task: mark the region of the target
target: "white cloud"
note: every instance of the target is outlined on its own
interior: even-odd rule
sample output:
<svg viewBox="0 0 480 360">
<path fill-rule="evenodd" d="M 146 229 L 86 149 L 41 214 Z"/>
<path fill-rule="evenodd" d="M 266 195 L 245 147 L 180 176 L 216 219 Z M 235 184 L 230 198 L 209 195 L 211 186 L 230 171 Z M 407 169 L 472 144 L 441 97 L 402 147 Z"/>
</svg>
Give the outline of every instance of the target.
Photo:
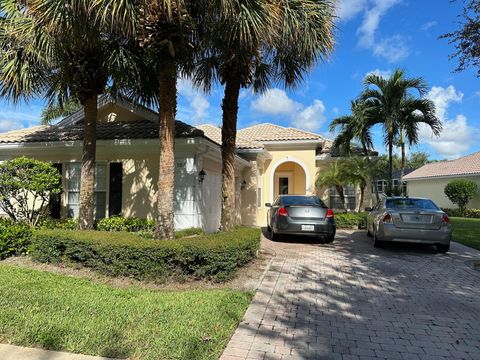
<svg viewBox="0 0 480 360">
<path fill-rule="evenodd" d="M 291 114 L 302 109 L 302 104 L 299 103 L 289 98 L 285 91 L 277 88 L 272 88 L 263 93 L 262 95 L 252 102 L 251 107 L 254 110 L 266 114 L 274 115 L 285 114 Z"/>
<path fill-rule="evenodd" d="M 6 132 L 10 131 L 24 128 L 23 122 L 20 120 L 16 119 L 1 119 L 0 122 L 0 133 Z"/>
<path fill-rule="evenodd" d="M 342 20 L 346 21 L 350 20 L 363 13 L 363 19 L 361 25 L 357 30 L 357 34 L 359 38 L 358 43 L 359 46 L 372 51 L 375 56 L 381 57 L 392 63 L 405 59 L 409 55 L 410 51 L 405 37 L 401 35 L 397 34 L 379 38 L 378 31 L 382 17 L 393 7 L 404 0 L 341 0 L 337 8 L 337 14 Z"/>
<path fill-rule="evenodd" d="M 292 121 L 292 125 L 298 128 L 302 128 L 309 131 L 315 131 L 319 129 L 321 125 L 325 122 L 326 118 L 324 113 L 326 109 L 324 103 L 320 100 L 317 99 L 313 101 L 312 105 L 308 106 Z"/>
<path fill-rule="evenodd" d="M 440 87 L 433 87 L 426 96 L 434 102 L 436 109 L 436 114 L 443 125 L 442 133 L 437 137 L 433 136 L 431 130 L 425 125 L 420 125 L 420 134 L 421 142 L 426 143 L 442 156 L 449 159 L 456 158 L 467 153 L 473 142 L 473 136 L 475 129 L 470 126 L 466 117 L 462 114 L 456 115 L 454 119 L 449 119 L 448 110 L 452 103 L 459 103 L 462 101 L 464 94 L 451 85 L 446 88 Z"/>
<path fill-rule="evenodd" d="M 263 114 L 280 116 L 282 115 L 287 118 L 292 126 L 310 131 L 315 131 L 319 129 L 326 119 L 325 114 L 326 109 L 324 104 L 321 100 L 317 99 L 314 100 L 311 105 L 307 106 L 304 105 L 291 99 L 284 90 L 274 88 L 268 90 L 251 103 L 251 109 Z"/>
<path fill-rule="evenodd" d="M 392 71 L 391 70 L 387 70 L 375 69 L 376 70 L 369 71 L 369 72 L 365 74 L 365 77 L 369 75 L 376 75 L 384 78 L 388 78 L 391 77 L 392 73 Z"/>
<path fill-rule="evenodd" d="M 421 26 L 421 30 L 426 31 L 433 27 L 437 25 L 437 22 L 435 21 L 429 21 L 425 23 Z"/>
<path fill-rule="evenodd" d="M 368 2 L 367 0 L 340 0 L 337 4 L 336 15 L 342 20 L 347 21 L 357 16 L 360 12 L 364 11 L 366 6 Z"/>
<path fill-rule="evenodd" d="M 177 88 L 179 96 L 184 98 L 184 99 L 188 106 L 183 106 L 179 105 L 179 112 L 184 114 L 190 118 L 193 123 L 198 123 L 207 120 L 209 114 L 208 111 L 210 104 L 205 94 L 198 90 L 194 87 L 192 81 L 188 79 L 180 78 L 177 83 Z"/>
<path fill-rule="evenodd" d="M 338 107 L 334 107 L 333 109 L 332 107 L 332 112 L 334 115 L 338 115 L 340 113 L 340 109 Z"/>
</svg>

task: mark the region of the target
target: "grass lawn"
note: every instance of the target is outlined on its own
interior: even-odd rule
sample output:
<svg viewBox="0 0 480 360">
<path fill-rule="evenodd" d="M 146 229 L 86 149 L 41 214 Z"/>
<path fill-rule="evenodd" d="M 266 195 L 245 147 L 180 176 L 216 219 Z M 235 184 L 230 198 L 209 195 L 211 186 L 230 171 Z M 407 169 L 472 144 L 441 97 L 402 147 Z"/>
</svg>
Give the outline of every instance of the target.
<svg viewBox="0 0 480 360">
<path fill-rule="evenodd" d="M 13 344 L 101 356 L 140 359 L 217 359 L 244 313 L 252 297 L 252 293 L 228 290 L 215 290 L 178 292 L 174 291 L 165 292 L 140 289 L 119 289 L 85 280 L 40 271 L 18 268 L 14 266 L 0 265 L 0 342 L 9 342 Z"/>
<path fill-rule="evenodd" d="M 452 225 L 452 239 L 455 241 L 479 250 L 480 250 L 480 219 L 460 218 L 450 218 Z"/>
</svg>

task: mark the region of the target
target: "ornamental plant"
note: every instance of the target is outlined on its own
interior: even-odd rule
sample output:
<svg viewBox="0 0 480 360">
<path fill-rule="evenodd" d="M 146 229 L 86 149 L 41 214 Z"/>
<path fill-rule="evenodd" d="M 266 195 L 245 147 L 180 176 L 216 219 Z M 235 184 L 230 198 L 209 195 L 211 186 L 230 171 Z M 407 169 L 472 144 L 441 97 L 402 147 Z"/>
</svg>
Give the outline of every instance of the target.
<svg viewBox="0 0 480 360">
<path fill-rule="evenodd" d="M 0 207 L 13 221 L 23 221 L 31 226 L 35 226 L 46 212 L 51 195 L 59 194 L 61 191 L 61 176 L 58 171 L 51 165 L 47 163 L 23 157 L 6 161 L 0 164 Z"/>
<path fill-rule="evenodd" d="M 478 188 L 477 184 L 473 181 L 464 179 L 459 179 L 451 182 L 446 185 L 444 192 L 451 202 L 457 205 L 459 209 L 462 218 L 465 214 L 466 207 L 469 202 L 478 192 Z"/>
</svg>

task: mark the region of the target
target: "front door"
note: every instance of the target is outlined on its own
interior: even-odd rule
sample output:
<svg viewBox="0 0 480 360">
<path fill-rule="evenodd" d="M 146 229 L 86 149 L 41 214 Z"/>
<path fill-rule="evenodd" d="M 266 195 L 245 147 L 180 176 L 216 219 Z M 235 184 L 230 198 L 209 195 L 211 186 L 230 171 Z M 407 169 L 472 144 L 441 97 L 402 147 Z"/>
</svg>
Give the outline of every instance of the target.
<svg viewBox="0 0 480 360">
<path fill-rule="evenodd" d="M 282 195 L 288 195 L 289 193 L 289 178 L 287 177 L 279 177 L 279 194 Z"/>
<path fill-rule="evenodd" d="M 274 199 L 272 199 L 272 201 L 279 195 L 284 195 L 293 194 L 293 183 L 292 174 L 288 172 L 283 172 L 281 173 L 277 173 L 275 174 L 274 183 Z"/>
</svg>

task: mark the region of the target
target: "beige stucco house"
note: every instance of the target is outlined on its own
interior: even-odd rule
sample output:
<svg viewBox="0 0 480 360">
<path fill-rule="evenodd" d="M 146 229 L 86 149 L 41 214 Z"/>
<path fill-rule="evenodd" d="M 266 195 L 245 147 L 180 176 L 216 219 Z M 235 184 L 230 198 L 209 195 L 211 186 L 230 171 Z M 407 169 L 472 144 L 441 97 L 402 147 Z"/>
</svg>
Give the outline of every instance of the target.
<svg viewBox="0 0 480 360">
<path fill-rule="evenodd" d="M 318 194 L 330 207 L 337 208 L 338 198 L 333 189 L 315 189 L 315 180 L 317 173 L 326 169 L 336 156 L 331 150 L 331 141 L 311 132 L 269 124 L 259 124 L 238 131 L 236 161 L 236 219 L 238 224 L 263 226 L 266 222 L 266 203 L 271 202 L 280 194 Z M 119 215 L 130 217 L 154 218 L 158 167 L 158 115 L 149 109 L 125 100 L 104 97 L 99 99 L 99 122 L 97 126 L 97 157 L 95 213 L 97 218 Z M 191 126 L 177 120 L 176 125 L 175 158 L 175 192 L 174 203 L 176 228 L 202 227 L 207 231 L 217 231 L 220 221 L 221 199 L 221 129 L 211 125 Z M 78 213 L 80 183 L 79 179 L 83 131 L 83 111 L 80 111 L 51 126 L 41 126 L 0 134 L 0 161 L 20 156 L 25 156 L 50 162 L 62 173 L 64 191 L 52 206 L 52 217 L 76 217 Z M 347 188 L 348 202 L 353 209 L 358 199 L 358 190 Z M 364 206 L 369 206 L 370 193 Z"/>
<path fill-rule="evenodd" d="M 455 160 L 438 162 L 427 164 L 403 177 L 407 184 L 407 191 L 409 196 L 427 197 L 432 199 L 437 205 L 443 208 L 457 208 L 447 197 L 444 192 L 445 186 L 450 182 L 456 179 L 464 179 L 471 180 L 477 183 L 480 190 L 480 152 L 472 154 Z M 468 204 L 468 208 L 480 208 L 480 192 Z"/>
</svg>

